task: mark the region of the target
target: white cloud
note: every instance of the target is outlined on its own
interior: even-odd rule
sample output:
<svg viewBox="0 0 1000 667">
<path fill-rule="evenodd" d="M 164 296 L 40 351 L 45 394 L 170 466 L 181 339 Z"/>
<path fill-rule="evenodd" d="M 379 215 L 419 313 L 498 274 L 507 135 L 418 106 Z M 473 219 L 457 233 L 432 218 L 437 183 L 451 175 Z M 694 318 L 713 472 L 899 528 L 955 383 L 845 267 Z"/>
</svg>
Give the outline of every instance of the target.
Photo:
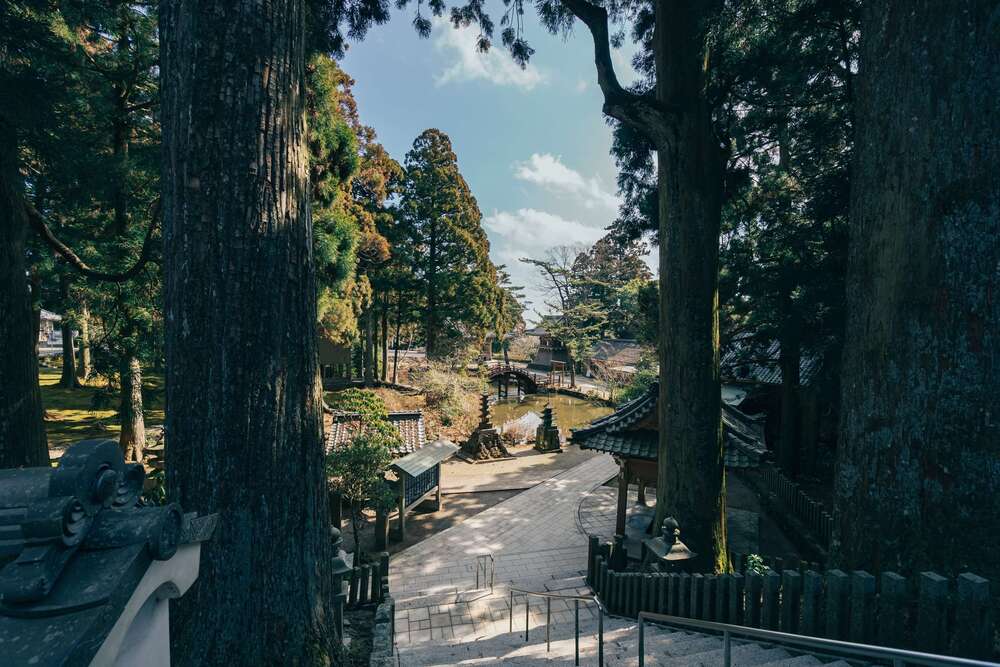
<svg viewBox="0 0 1000 667">
<path fill-rule="evenodd" d="M 542 280 L 536 268 L 520 262 L 521 258 L 544 258 L 547 250 L 556 246 L 582 244 L 589 246 L 606 234 L 606 230 L 544 211 L 528 208 L 522 208 L 515 211 L 495 211 L 482 220 L 491 242 L 491 255 L 495 264 L 506 264 L 514 284 L 526 287 L 525 296 L 530 303 L 528 319 L 534 320 L 534 312 L 549 312 L 546 302 L 549 298 L 541 286 Z"/>
<path fill-rule="evenodd" d="M 538 185 L 554 193 L 577 197 L 586 208 L 604 207 L 614 211 L 618 210 L 619 202 L 617 196 L 605 189 L 599 178 L 586 178 L 580 173 L 566 166 L 557 155 L 534 153 L 526 162 L 515 162 L 514 167 L 515 177 Z"/>
<path fill-rule="evenodd" d="M 437 50 L 445 52 L 454 62 L 442 72 L 435 76 L 435 84 L 439 86 L 455 82 L 459 83 L 478 80 L 484 80 L 499 86 L 511 86 L 526 90 L 530 90 L 546 79 L 541 71 L 530 64 L 524 69 L 517 65 L 503 48 L 495 45 L 486 53 L 479 52 L 476 43 L 478 31 L 474 26 L 455 29 L 446 19 L 435 19 L 433 28 L 437 36 L 433 44 Z"/>
<path fill-rule="evenodd" d="M 588 83 L 582 79 L 578 79 L 575 85 L 575 90 L 579 95 L 586 91 L 588 87 Z"/>
</svg>

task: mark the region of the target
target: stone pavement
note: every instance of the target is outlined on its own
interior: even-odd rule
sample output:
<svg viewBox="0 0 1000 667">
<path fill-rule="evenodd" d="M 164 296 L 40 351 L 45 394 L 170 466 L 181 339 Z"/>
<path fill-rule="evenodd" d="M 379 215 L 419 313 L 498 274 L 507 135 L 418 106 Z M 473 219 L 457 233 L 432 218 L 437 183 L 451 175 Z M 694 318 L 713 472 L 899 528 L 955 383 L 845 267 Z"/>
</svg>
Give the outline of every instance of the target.
<svg viewBox="0 0 1000 667">
<path fill-rule="evenodd" d="M 397 602 L 397 643 L 401 648 L 412 642 L 447 639 L 457 636 L 489 636 L 506 629 L 509 622 L 507 586 L 512 585 L 537 590 L 562 587 L 552 586 L 563 579 L 577 578 L 566 583 L 565 589 L 575 590 L 583 584 L 578 578 L 586 569 L 587 537 L 577 525 L 578 504 L 583 496 L 615 475 L 618 468 L 610 456 L 599 455 L 421 542 L 395 556 L 390 567 L 390 589 Z M 474 591 L 476 580 L 476 556 L 491 553 L 495 560 L 495 584 L 493 593 L 487 590 Z"/>
</svg>

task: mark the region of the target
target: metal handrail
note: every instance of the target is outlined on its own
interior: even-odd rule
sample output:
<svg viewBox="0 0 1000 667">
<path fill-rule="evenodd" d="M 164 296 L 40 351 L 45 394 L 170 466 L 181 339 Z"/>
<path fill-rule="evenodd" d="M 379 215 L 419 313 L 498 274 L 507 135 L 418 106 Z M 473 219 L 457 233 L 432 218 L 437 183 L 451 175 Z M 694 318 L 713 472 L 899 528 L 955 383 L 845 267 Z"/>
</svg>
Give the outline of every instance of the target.
<svg viewBox="0 0 1000 667">
<path fill-rule="evenodd" d="M 485 584 L 488 576 L 491 593 L 494 589 L 495 571 L 495 559 L 492 553 L 485 554 L 481 554 L 476 557 L 476 590 L 479 590 L 480 574 L 481 571 L 483 575 L 483 583 Z M 488 565 L 488 573 L 487 570 L 487 563 Z"/>
<path fill-rule="evenodd" d="M 575 640 L 575 665 L 579 667 L 579 642 L 580 638 L 579 611 L 580 602 L 595 603 L 598 608 L 598 667 L 604 667 L 604 615 L 607 611 L 605 606 L 596 595 L 568 595 L 549 592 L 533 591 L 509 586 L 510 599 L 509 632 L 513 633 L 514 599 L 515 593 L 525 595 L 525 642 L 529 641 L 529 629 L 530 625 L 529 616 L 530 608 L 528 597 L 532 595 L 544 598 L 546 602 L 546 640 L 547 652 L 550 651 L 551 645 L 550 633 L 551 623 L 551 599 L 557 599 L 574 600 Z"/>
<path fill-rule="evenodd" d="M 997 663 L 906 650 L 796 634 L 737 625 L 644 612 L 638 614 L 639 627 L 638 650 L 639 667 L 644 667 L 645 621 L 723 633 L 724 649 L 723 667 L 731 667 L 731 636 L 736 635 L 740 637 L 793 646 L 811 650 L 891 662 L 894 667 L 903 667 L 907 665 L 918 665 L 928 667 L 997 667 Z"/>
</svg>

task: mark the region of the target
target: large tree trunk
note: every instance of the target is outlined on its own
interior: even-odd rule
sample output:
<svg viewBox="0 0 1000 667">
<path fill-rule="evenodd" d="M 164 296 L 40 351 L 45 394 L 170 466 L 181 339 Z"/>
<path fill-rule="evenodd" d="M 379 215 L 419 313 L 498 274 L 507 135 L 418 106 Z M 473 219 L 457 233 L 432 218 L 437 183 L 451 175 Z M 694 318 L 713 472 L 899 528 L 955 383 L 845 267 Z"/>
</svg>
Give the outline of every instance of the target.
<svg viewBox="0 0 1000 667">
<path fill-rule="evenodd" d="M 89 308 L 85 301 L 81 305 L 79 321 L 80 330 L 79 347 L 80 358 L 77 367 L 77 374 L 78 378 L 85 381 L 91 375 L 91 369 L 90 328 L 89 329 L 90 319 Z"/>
<path fill-rule="evenodd" d="M 367 306 L 364 318 L 364 357 L 363 362 L 364 368 L 363 375 L 365 387 L 373 387 L 375 378 L 375 361 L 377 357 L 375 346 L 375 308 L 374 301 Z"/>
<path fill-rule="evenodd" d="M 77 377 L 75 359 L 73 323 L 68 315 L 70 300 L 69 277 L 63 274 L 60 278 L 60 289 L 64 310 L 62 319 L 60 324 L 62 337 L 62 365 L 59 386 L 63 388 L 79 388 L 79 383 Z"/>
<path fill-rule="evenodd" d="M 119 443 L 126 461 L 133 462 L 142 462 L 144 457 L 145 437 L 145 429 L 142 390 L 142 376 L 140 362 L 135 356 L 127 356 L 122 359 L 120 370 L 120 387 L 121 399 L 119 412 L 121 425 Z"/>
<path fill-rule="evenodd" d="M 836 480 L 836 522 L 833 547 L 836 563 L 849 569 L 953 572 L 968 569 L 996 580 L 1000 575 L 994 542 L 1000 531 L 1000 473 L 997 424 L 1000 417 L 1000 302 L 1000 145 L 996 101 L 1000 96 L 1000 42 L 996 27 L 997 3 L 967 0 L 949 3 L 911 2 L 904 7 L 886 0 L 872 0 L 864 5 L 860 71 L 856 90 L 857 144 L 852 189 L 848 275 L 848 316 L 843 363 L 841 433 Z"/>
<path fill-rule="evenodd" d="M 21 178 L 18 169 L 16 136 L 12 129 L 0 120 L 0 350 L 0 468 L 27 466 L 48 466 L 49 457 L 38 378 L 38 361 L 37 354 L 38 326 L 33 313 L 26 275 L 25 247 L 28 225 L 22 204 Z"/>
<path fill-rule="evenodd" d="M 437 220 L 432 220 L 430 226 L 426 294 L 425 337 L 425 352 L 428 359 L 432 358 L 436 352 L 437 331 L 438 327 L 437 298 L 437 261 L 438 248 L 437 237 Z"/>
<path fill-rule="evenodd" d="M 800 390 L 801 347 L 798 320 L 794 314 L 790 295 L 786 293 L 782 298 L 783 317 L 779 337 L 780 341 L 779 363 L 782 377 L 780 389 L 780 429 L 778 447 L 778 462 L 784 471 L 794 477 L 798 474 L 800 426 L 799 394 Z"/>
<path fill-rule="evenodd" d="M 202 551 L 200 576 L 190 592 L 173 604 L 172 633 L 173 662 L 185 665 L 316 665 L 330 662 L 335 640 L 332 625 L 331 539 L 322 446 L 322 403 L 317 370 L 316 298 L 304 112 L 305 4 L 302 0 L 277 0 L 266 3 L 167 0 L 160 4 L 162 111 L 164 150 L 164 226 L 168 463 L 168 495 L 187 511 L 221 513 L 217 530 Z"/>
<path fill-rule="evenodd" d="M 399 354 L 400 334 L 402 315 L 402 294 L 397 291 L 396 314 L 394 337 L 392 383 L 396 385 L 398 377 L 398 364 Z"/>
<path fill-rule="evenodd" d="M 720 226 L 723 155 L 713 131 L 710 105 L 705 97 L 703 10 L 680 0 L 656 3 L 655 53 L 657 68 L 656 99 L 677 110 L 666 136 L 656 142 L 658 154 L 660 329 L 659 438 L 657 500 L 657 520 L 672 514 L 680 523 L 683 541 L 699 555 L 699 569 L 725 569 L 728 564 L 725 523 L 725 489 L 721 428 L 718 341 L 718 243 Z"/>
<path fill-rule="evenodd" d="M 388 291 L 382 295 L 381 320 L 380 326 L 381 348 L 381 355 L 380 378 L 383 383 L 387 381 L 388 373 L 388 342 L 389 308 Z"/>
</svg>

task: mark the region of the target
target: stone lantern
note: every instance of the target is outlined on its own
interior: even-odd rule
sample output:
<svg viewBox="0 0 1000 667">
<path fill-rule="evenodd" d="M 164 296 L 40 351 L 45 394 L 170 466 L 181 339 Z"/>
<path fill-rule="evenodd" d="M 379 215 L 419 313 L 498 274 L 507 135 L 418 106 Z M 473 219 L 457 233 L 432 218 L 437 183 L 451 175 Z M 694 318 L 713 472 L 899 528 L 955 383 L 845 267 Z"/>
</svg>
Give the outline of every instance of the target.
<svg viewBox="0 0 1000 667">
<path fill-rule="evenodd" d="M 644 540 L 644 565 L 666 571 L 679 568 L 684 562 L 694 558 L 698 555 L 689 549 L 679 538 L 680 531 L 678 522 L 672 517 L 666 517 L 661 525 L 661 536 Z"/>
<path fill-rule="evenodd" d="M 334 557 L 331 562 L 331 573 L 333 577 L 335 612 L 335 631 L 338 639 L 343 640 L 343 629 L 344 609 L 347 598 L 347 582 L 344 576 L 351 572 L 352 568 L 346 564 L 345 553 L 342 548 L 343 538 L 339 528 L 331 527 L 331 537 L 334 553 Z"/>
</svg>

